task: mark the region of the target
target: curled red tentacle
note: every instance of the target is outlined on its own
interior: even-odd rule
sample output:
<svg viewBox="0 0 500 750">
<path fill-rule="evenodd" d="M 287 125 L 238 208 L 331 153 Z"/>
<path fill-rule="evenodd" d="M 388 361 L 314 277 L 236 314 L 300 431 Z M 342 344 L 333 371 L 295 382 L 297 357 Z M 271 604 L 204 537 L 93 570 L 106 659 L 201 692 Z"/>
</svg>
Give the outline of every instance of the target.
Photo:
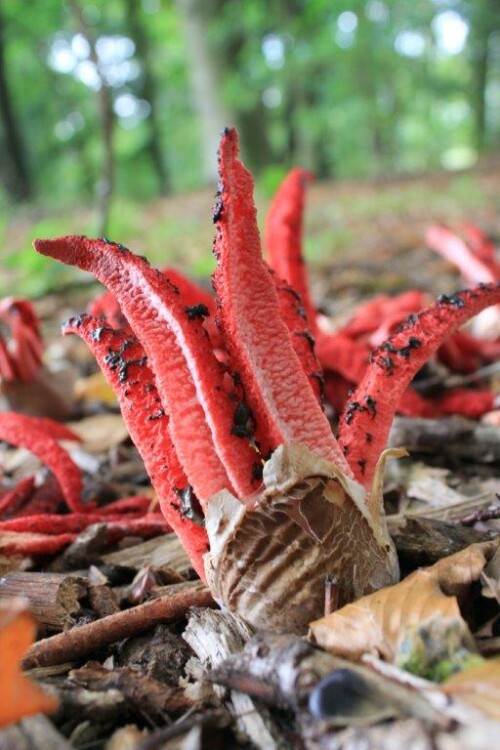
<svg viewBox="0 0 500 750">
<path fill-rule="evenodd" d="M 58 444 L 57 440 L 80 440 L 68 427 L 46 418 L 36 418 L 12 412 L 5 412 L 0 414 L 0 439 L 19 447 L 27 448 L 48 466 L 56 477 L 69 507 L 76 512 L 87 512 L 92 506 L 83 504 L 81 500 L 82 481 L 80 471 L 67 452 Z"/>
</svg>

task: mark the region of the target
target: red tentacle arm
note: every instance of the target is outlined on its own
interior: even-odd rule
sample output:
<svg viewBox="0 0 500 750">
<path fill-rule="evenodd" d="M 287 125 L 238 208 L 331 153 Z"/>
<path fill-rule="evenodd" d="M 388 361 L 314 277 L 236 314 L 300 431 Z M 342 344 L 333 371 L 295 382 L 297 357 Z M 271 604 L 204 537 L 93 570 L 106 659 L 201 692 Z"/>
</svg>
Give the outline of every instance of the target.
<svg viewBox="0 0 500 750">
<path fill-rule="evenodd" d="M 224 388 L 224 373 L 215 356 L 201 321 L 184 303 L 176 288 L 142 258 L 135 256 L 121 245 L 79 237 L 66 237 L 52 240 L 36 240 L 35 249 L 39 252 L 91 272 L 114 293 L 131 327 L 143 346 L 154 374 L 161 401 L 169 415 L 171 436 L 189 480 L 199 498 L 206 499 L 223 488 L 231 489 L 240 498 L 255 491 L 254 470 L 255 454 L 247 442 L 233 433 L 235 407 Z"/>
<path fill-rule="evenodd" d="M 475 225 L 471 223 L 465 222 L 459 227 L 469 246 L 476 256 L 484 263 L 490 266 L 493 272 L 497 274 L 497 280 L 499 280 L 500 274 L 500 268 L 496 258 L 497 250 L 495 244 L 492 239 L 483 232 Z"/>
<path fill-rule="evenodd" d="M 221 326 L 232 362 L 243 383 L 247 400 L 257 424 L 256 434 L 264 453 L 286 443 L 301 443 L 322 456 L 336 462 L 341 469 L 351 475 L 349 467 L 342 454 L 293 348 L 288 330 L 281 317 L 277 293 L 266 265 L 263 261 L 253 199 L 253 178 L 238 159 L 238 138 L 235 129 L 226 130 L 222 138 L 219 159 L 221 182 L 221 191 L 215 207 L 214 218 L 217 228 L 215 249 L 218 265 L 214 278 Z"/>
<path fill-rule="evenodd" d="M 189 508 L 183 511 L 181 499 L 190 493 L 189 482 L 176 454 L 168 428 L 169 419 L 161 404 L 153 374 L 148 366 L 145 352 L 138 340 L 128 331 L 114 330 L 89 316 L 84 315 L 67 322 L 63 328 L 65 334 L 77 334 L 87 343 L 117 399 L 130 435 L 143 459 L 149 476 L 159 498 L 162 512 L 183 545 L 199 575 L 204 578 L 202 555 L 209 549 L 205 530 L 188 517 Z"/>
<path fill-rule="evenodd" d="M 14 488 L 6 492 L 0 499 L 0 516 L 4 516 L 5 514 L 12 515 L 17 511 L 19 507 L 29 500 L 34 489 L 35 485 L 35 478 L 32 474 L 21 479 Z"/>
<path fill-rule="evenodd" d="M 276 275 L 273 270 L 269 269 L 277 291 L 281 316 L 291 336 L 292 345 L 318 401 L 322 403 L 323 393 L 323 374 L 321 365 L 316 354 L 315 343 L 315 338 L 310 331 L 300 296 L 286 281 Z"/>
<path fill-rule="evenodd" d="M 195 314 L 197 310 L 203 319 L 203 327 L 207 330 L 213 349 L 224 350 L 224 343 L 219 330 L 216 324 L 216 309 L 215 300 L 212 294 L 199 286 L 176 269 L 171 267 L 165 267 L 161 271 L 168 279 L 179 291 L 186 305 L 192 309 L 192 313 Z"/>
<path fill-rule="evenodd" d="M 492 283 L 500 280 L 500 270 L 496 262 L 490 262 L 483 256 L 475 254 L 468 246 L 464 240 L 446 227 L 441 225 L 435 225 L 428 228 L 425 239 L 428 246 L 440 254 L 458 268 L 466 281 L 471 284 L 484 283 Z"/>
<path fill-rule="evenodd" d="M 2 337 L 0 335 L 0 379 L 7 381 L 13 381 L 17 376 L 15 366 L 10 353 Z"/>
<path fill-rule="evenodd" d="M 313 180 L 312 174 L 303 168 L 294 168 L 286 177 L 280 186 L 270 206 L 266 219 L 264 244 L 267 250 L 270 265 L 279 277 L 283 279 L 294 289 L 299 293 L 305 313 L 309 329 L 315 336 L 317 331 L 316 316 L 316 311 L 310 297 L 308 276 L 302 251 L 303 239 L 303 220 L 306 185 Z"/>
<path fill-rule="evenodd" d="M 411 380 L 449 334 L 487 307 L 500 302 L 500 284 L 483 285 L 449 296 L 442 295 L 435 304 L 410 317 L 398 331 L 372 353 L 372 360 L 363 378 L 346 406 L 340 422 L 339 441 L 355 475 L 366 487 L 370 486 L 378 459 L 387 442 L 388 434 L 400 399 Z"/>
<path fill-rule="evenodd" d="M 3 344 L 0 354 L 0 372 L 6 381 L 10 381 L 18 379 L 26 383 L 30 382 L 36 379 L 38 372 L 42 365 L 44 347 L 37 316 L 32 304 L 27 300 L 12 298 L 4 298 L 0 303 L 0 320 L 4 321 L 10 328 L 12 338 L 9 352 Z"/>
<path fill-rule="evenodd" d="M 12 412 L 5 412 L 0 414 L 0 439 L 12 445 L 26 448 L 39 458 L 49 467 L 57 479 L 69 508 L 76 512 L 88 512 L 92 505 L 82 503 L 81 499 L 82 481 L 80 471 L 67 452 L 56 441 L 63 439 L 80 440 L 72 431 L 60 424 L 51 420 L 32 417 Z"/>
</svg>

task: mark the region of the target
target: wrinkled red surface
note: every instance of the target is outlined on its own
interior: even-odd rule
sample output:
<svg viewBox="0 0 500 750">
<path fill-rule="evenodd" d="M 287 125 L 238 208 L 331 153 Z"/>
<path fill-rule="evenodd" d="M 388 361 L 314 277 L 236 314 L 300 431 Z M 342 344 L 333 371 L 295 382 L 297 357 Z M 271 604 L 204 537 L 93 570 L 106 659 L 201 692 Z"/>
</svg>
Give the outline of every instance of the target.
<svg viewBox="0 0 500 750">
<path fill-rule="evenodd" d="M 230 128 L 223 133 L 219 155 L 221 190 L 217 200 L 214 216 L 216 231 L 215 251 L 218 265 L 214 277 L 220 321 L 232 365 L 244 384 L 245 394 L 256 422 L 256 434 L 265 455 L 269 451 L 284 443 L 302 443 L 319 454 L 334 461 L 350 475 L 350 470 L 331 431 L 330 425 L 317 401 L 291 343 L 290 335 L 281 317 L 276 290 L 262 257 L 253 196 L 253 178 L 238 158 L 238 138 L 235 130 Z"/>
<path fill-rule="evenodd" d="M 314 178 L 306 169 L 296 168 L 290 171 L 281 184 L 270 206 L 265 223 L 265 245 L 271 266 L 279 277 L 287 282 L 300 296 L 309 328 L 312 334 L 316 335 L 317 326 L 315 309 L 310 297 L 309 285 L 307 277 L 307 271 L 302 251 L 303 220 L 305 197 L 305 187 Z"/>
<path fill-rule="evenodd" d="M 449 296 L 442 295 L 435 304 L 414 315 L 395 333 L 371 354 L 371 362 L 363 378 L 347 403 L 340 421 L 339 441 L 355 475 L 365 486 L 370 486 L 377 460 L 386 443 L 399 400 L 415 375 L 449 334 L 483 309 L 500 301 L 500 284 L 483 285 Z"/>
<path fill-rule="evenodd" d="M 296 291 L 285 280 L 281 279 L 270 269 L 278 296 L 280 314 L 290 334 L 292 345 L 318 401 L 321 402 L 323 394 L 323 375 L 322 368 L 317 355 L 315 345 L 315 340 L 309 329 L 300 297 Z"/>
<path fill-rule="evenodd" d="M 179 462 L 168 428 L 168 416 L 162 407 L 152 372 L 148 366 L 144 350 L 139 342 L 130 332 L 114 330 L 89 316 L 80 316 L 69 321 L 63 328 L 64 333 L 73 333 L 78 335 L 87 343 L 117 398 L 130 435 L 143 459 L 152 483 L 158 495 L 162 512 L 189 555 L 199 575 L 204 578 L 202 555 L 207 551 L 208 544 L 205 530 L 182 513 L 180 494 L 188 489 L 188 480 Z"/>
<path fill-rule="evenodd" d="M 198 497 L 206 499 L 223 488 L 231 489 L 240 498 L 255 490 L 254 472 L 255 454 L 247 443 L 232 432 L 235 407 L 223 386 L 224 372 L 214 354 L 200 318 L 191 316 L 178 292 L 159 271 L 153 270 L 145 260 L 134 255 L 120 245 L 79 237 L 68 237 L 51 240 L 36 240 L 35 247 L 40 252 L 91 272 L 114 292 L 129 323 L 146 351 L 162 403 L 170 418 L 170 432 L 182 465 Z"/>
</svg>

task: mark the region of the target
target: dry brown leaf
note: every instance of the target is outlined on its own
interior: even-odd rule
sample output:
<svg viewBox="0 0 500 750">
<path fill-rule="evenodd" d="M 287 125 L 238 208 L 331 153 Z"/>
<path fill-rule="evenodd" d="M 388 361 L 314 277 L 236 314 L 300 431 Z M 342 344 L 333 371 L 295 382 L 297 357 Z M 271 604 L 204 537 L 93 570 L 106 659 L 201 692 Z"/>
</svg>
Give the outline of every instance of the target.
<svg viewBox="0 0 500 750">
<path fill-rule="evenodd" d="M 472 545 L 458 553 L 442 560 L 428 568 L 417 571 L 395 586 L 385 588 L 344 607 L 330 615 L 311 623 L 311 635 L 315 642 L 332 653 L 350 659 L 358 660 L 366 653 L 373 653 L 388 661 L 393 661 L 403 640 L 411 630 L 437 618 L 444 627 L 459 634 L 466 642 L 472 640 L 466 624 L 462 619 L 455 596 L 464 593 L 471 583 L 479 579 L 488 559 L 492 557 L 498 545 L 498 541 Z"/>
<path fill-rule="evenodd" d="M 58 703 L 55 698 L 46 694 L 34 683 L 23 675 L 20 664 L 22 658 L 34 639 L 36 630 L 36 622 L 21 600 L 11 600 L 9 605 L 0 606 L 0 727 L 13 723 L 24 717 L 41 712 L 51 713 L 57 709 Z"/>
<path fill-rule="evenodd" d="M 124 422 L 120 414 L 98 414 L 70 424 L 72 430 L 82 438 L 84 449 L 91 453 L 98 453 L 103 452 L 117 446 L 126 440 L 128 436 L 128 432 Z"/>
<path fill-rule="evenodd" d="M 500 720 L 500 659 L 491 659 L 458 673 L 447 680 L 442 686 L 443 691 L 448 695 L 459 698 L 463 701 L 475 707 L 496 720 Z"/>
<path fill-rule="evenodd" d="M 116 398 L 111 388 L 100 371 L 85 378 L 78 379 L 74 387 L 74 393 L 76 398 L 85 402 L 98 401 L 108 405 L 117 405 Z"/>
</svg>

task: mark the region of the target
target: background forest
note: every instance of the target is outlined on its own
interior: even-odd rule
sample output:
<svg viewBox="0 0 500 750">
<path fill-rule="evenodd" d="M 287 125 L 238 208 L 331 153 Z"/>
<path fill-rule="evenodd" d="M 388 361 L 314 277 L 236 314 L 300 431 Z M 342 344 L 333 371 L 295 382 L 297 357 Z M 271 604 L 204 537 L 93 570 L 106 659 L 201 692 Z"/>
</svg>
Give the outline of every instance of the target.
<svg viewBox="0 0 500 750">
<path fill-rule="evenodd" d="M 460 170 L 486 160 L 500 142 L 500 4 L 493 0 L 165 0 L 0 0 L 0 233 L 7 270 L 21 263 L 41 263 L 27 250 L 32 235 L 87 230 L 126 238 L 162 225 L 158 215 L 139 222 L 141 208 L 162 196 L 188 193 L 214 182 L 219 131 L 228 122 L 238 125 L 245 160 L 257 177 L 259 194 L 268 198 L 290 165 L 309 167 L 321 179 L 387 178 L 435 169 Z M 184 229 L 170 224 L 166 238 L 173 241 Z M 74 208 L 92 211 L 74 226 Z M 44 286 L 39 278 L 26 283 L 38 289 Z"/>
</svg>

